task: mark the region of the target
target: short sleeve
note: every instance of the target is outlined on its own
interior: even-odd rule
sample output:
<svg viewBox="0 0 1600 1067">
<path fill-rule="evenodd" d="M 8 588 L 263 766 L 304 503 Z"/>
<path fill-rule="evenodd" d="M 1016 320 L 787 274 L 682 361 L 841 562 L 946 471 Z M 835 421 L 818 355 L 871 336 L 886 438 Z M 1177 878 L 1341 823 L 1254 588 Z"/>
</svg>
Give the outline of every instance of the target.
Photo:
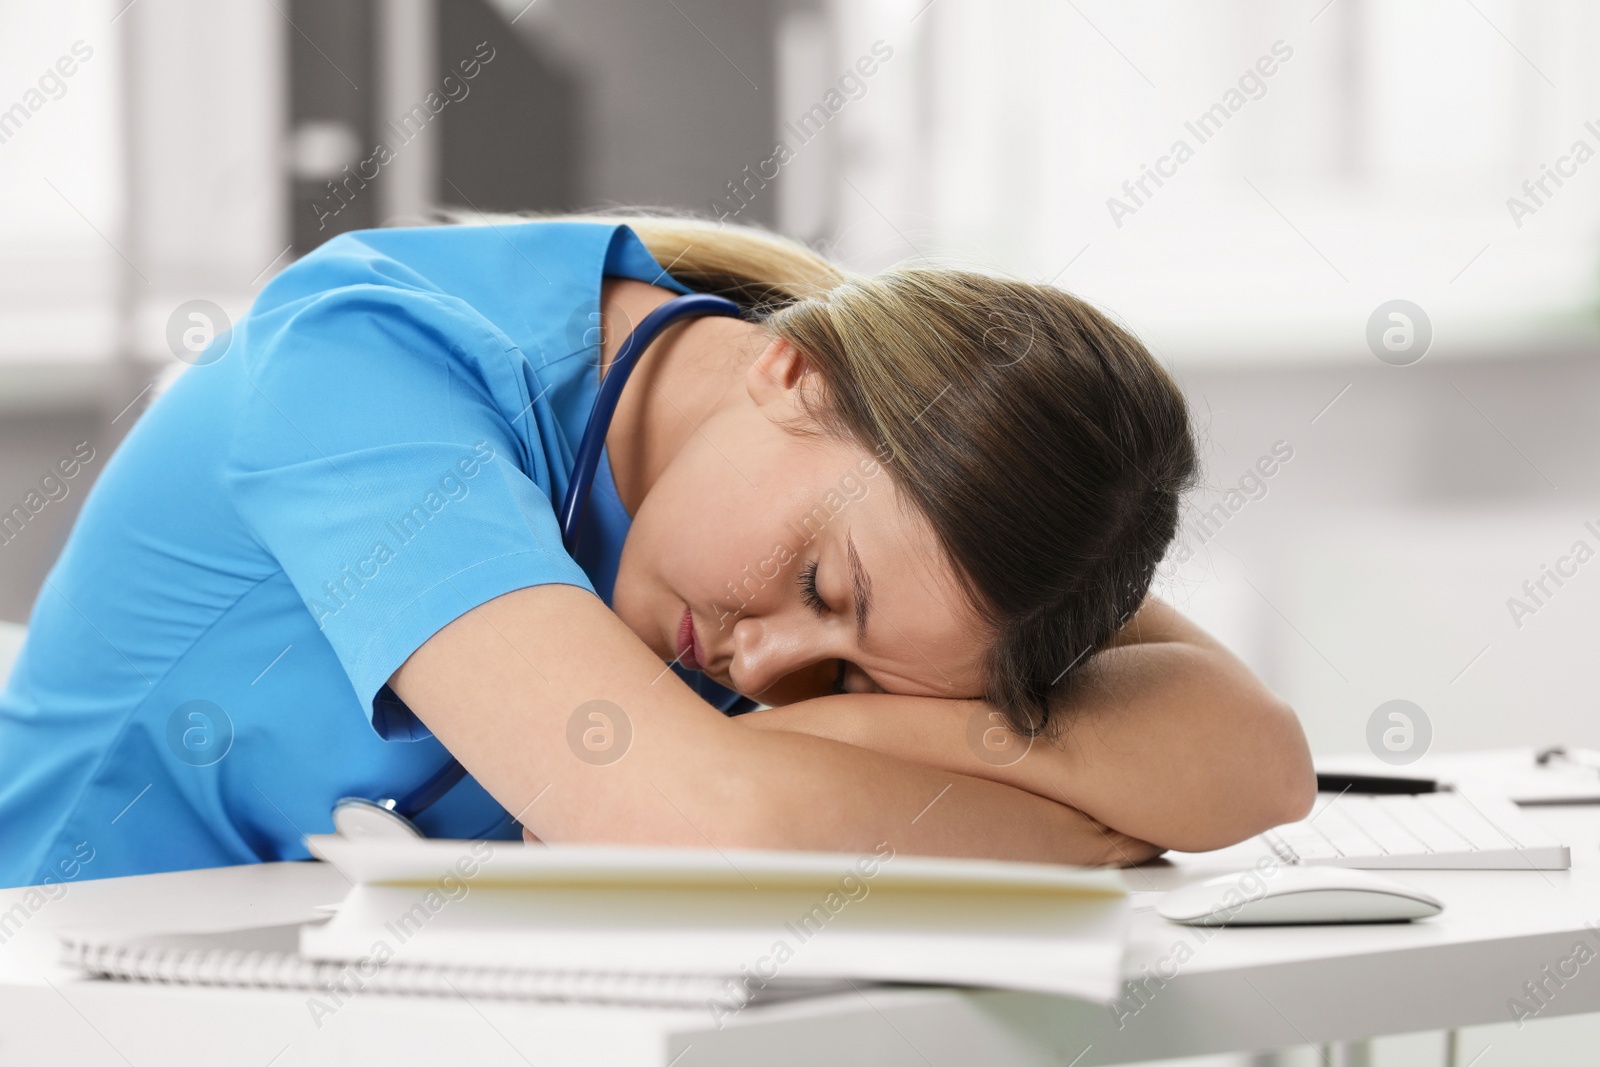
<svg viewBox="0 0 1600 1067">
<path fill-rule="evenodd" d="M 394 671 L 434 633 L 475 606 L 518 588 L 557 583 L 594 588 L 563 547 L 543 450 L 529 447 L 514 425 L 530 403 L 524 378 L 514 371 L 510 342 L 462 303 L 439 294 L 375 285 L 354 285 L 328 291 L 278 307 L 246 323 L 239 413 L 224 467 L 229 491 L 244 525 L 281 567 L 337 656 L 379 736 L 400 740 L 428 734 L 398 701 L 373 701 Z"/>
</svg>

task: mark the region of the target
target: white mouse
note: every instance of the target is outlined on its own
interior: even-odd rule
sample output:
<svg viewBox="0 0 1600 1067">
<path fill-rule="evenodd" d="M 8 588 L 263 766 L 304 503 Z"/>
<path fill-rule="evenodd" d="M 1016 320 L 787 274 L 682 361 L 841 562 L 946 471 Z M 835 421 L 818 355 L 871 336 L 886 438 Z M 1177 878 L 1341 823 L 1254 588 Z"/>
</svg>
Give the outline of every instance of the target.
<svg viewBox="0 0 1600 1067">
<path fill-rule="evenodd" d="M 1443 911 L 1443 904 L 1429 894 L 1366 871 L 1316 865 L 1280 867 L 1266 874 L 1251 870 L 1184 886 L 1163 896 L 1156 910 L 1163 917 L 1174 922 L 1203 926 L 1398 922 L 1432 917 Z"/>
</svg>

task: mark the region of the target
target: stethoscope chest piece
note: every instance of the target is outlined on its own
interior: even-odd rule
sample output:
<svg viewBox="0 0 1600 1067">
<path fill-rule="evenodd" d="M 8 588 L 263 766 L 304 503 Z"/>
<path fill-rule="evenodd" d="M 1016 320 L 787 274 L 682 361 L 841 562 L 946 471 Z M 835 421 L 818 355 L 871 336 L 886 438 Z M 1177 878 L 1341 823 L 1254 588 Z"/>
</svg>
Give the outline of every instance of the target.
<svg viewBox="0 0 1600 1067">
<path fill-rule="evenodd" d="M 335 803 L 332 813 L 334 828 L 337 834 L 348 839 L 381 839 L 394 840 L 419 839 L 425 836 L 412 821 L 394 810 L 395 801 L 391 800 L 376 802 L 362 797 L 344 797 Z"/>
</svg>

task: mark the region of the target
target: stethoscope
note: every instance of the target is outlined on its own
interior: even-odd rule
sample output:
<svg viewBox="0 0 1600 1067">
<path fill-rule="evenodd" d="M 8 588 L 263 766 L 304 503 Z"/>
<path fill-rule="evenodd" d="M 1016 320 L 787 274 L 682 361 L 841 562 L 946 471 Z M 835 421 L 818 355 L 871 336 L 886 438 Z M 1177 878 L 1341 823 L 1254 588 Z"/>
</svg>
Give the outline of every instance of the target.
<svg viewBox="0 0 1600 1067">
<path fill-rule="evenodd" d="M 640 354 L 668 327 L 685 318 L 705 316 L 740 316 L 740 307 L 730 300 L 707 294 L 689 294 L 671 299 L 647 315 L 625 340 L 600 385 L 574 463 L 571 477 L 559 513 L 564 546 L 569 553 L 575 549 L 582 526 L 582 520 L 604 444 L 619 398 Z M 440 770 L 404 797 L 375 800 L 359 797 L 343 797 L 335 803 L 332 814 L 335 831 L 343 837 L 425 838 L 413 820 L 441 799 L 467 775 L 465 767 L 453 757 Z"/>
</svg>

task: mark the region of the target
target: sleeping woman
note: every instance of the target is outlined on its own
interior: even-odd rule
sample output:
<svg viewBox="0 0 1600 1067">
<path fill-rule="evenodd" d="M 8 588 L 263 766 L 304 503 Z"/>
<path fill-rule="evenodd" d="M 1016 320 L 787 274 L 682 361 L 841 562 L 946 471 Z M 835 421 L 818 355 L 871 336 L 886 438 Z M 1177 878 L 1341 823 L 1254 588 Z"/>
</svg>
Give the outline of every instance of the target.
<svg viewBox="0 0 1600 1067">
<path fill-rule="evenodd" d="M 455 758 L 468 776 L 405 814 L 427 836 L 840 851 L 873 850 L 1085 864 L 1134 864 L 1166 850 L 1212 850 L 1306 814 L 1315 788 L 1296 715 L 1223 646 L 1150 592 L 1198 464 L 1184 397 L 1138 339 L 1064 291 L 978 272 L 918 266 L 852 275 L 800 245 L 754 229 L 643 216 L 560 218 L 357 232 L 333 239 L 276 276 L 243 319 L 149 408 L 105 468 L 37 599 L 24 648 L 0 702 L 0 886 L 129 874 L 307 857 L 304 835 L 329 832 L 341 798 L 412 798 Z M 642 354 L 611 421 L 577 546 L 565 549 L 556 513 L 599 385 L 630 331 L 657 306 L 692 291 L 737 301 L 741 316 L 694 318 L 666 329 Z"/>
</svg>

